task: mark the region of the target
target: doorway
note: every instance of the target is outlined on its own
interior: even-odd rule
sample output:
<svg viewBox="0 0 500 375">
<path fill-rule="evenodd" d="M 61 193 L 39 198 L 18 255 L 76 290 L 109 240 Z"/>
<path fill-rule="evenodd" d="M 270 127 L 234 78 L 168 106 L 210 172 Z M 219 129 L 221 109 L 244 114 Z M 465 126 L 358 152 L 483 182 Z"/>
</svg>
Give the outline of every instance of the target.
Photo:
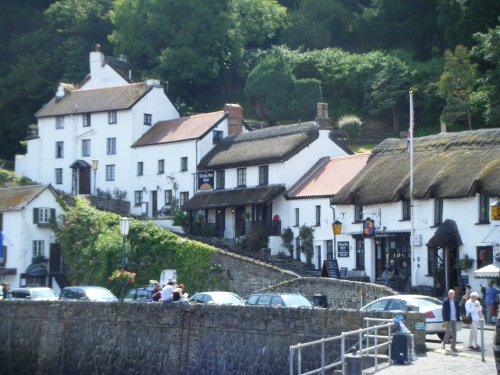
<svg viewBox="0 0 500 375">
<path fill-rule="evenodd" d="M 152 210 L 152 217 L 153 217 L 157 216 L 158 210 L 158 205 L 157 192 L 158 191 L 154 190 L 151 192 Z"/>
</svg>

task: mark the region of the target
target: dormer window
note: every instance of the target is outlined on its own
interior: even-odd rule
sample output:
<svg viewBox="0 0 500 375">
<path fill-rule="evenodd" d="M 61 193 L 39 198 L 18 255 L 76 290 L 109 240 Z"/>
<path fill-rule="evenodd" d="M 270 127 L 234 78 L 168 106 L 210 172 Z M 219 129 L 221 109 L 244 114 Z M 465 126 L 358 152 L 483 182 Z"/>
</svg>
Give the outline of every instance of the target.
<svg viewBox="0 0 500 375">
<path fill-rule="evenodd" d="M 245 187 L 246 185 L 246 168 L 238 168 L 237 171 L 237 186 L 240 187 Z"/>
<path fill-rule="evenodd" d="M 410 220 L 411 218 L 411 201 L 409 200 L 402 200 L 402 220 Z"/>
<path fill-rule="evenodd" d="M 360 205 L 355 205 L 354 208 L 354 222 L 357 223 L 361 223 L 363 220 L 363 207 Z"/>
<path fill-rule="evenodd" d="M 479 194 L 479 223 L 489 223 L 490 210 L 489 203 L 489 197 L 483 194 Z"/>
<path fill-rule="evenodd" d="M 223 131 L 215 130 L 213 132 L 213 144 L 215 144 L 219 142 L 223 139 Z"/>
</svg>

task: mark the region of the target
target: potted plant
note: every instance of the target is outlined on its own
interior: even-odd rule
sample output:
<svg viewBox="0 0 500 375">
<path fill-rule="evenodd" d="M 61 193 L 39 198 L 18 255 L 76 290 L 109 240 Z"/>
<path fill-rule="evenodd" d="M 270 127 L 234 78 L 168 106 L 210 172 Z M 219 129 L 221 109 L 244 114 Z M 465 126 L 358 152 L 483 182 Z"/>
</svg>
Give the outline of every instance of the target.
<svg viewBox="0 0 500 375">
<path fill-rule="evenodd" d="M 475 261 L 475 260 L 471 258 L 466 254 L 465 254 L 463 258 L 459 259 L 455 265 L 455 267 L 460 273 L 463 271 L 467 271 L 471 269 Z"/>
</svg>

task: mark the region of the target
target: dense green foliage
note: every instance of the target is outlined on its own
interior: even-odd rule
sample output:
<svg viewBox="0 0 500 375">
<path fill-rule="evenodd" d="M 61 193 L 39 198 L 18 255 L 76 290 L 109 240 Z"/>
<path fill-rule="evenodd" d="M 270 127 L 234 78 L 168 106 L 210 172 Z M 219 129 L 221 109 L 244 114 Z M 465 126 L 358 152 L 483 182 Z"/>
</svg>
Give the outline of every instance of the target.
<svg viewBox="0 0 500 375">
<path fill-rule="evenodd" d="M 301 252 L 305 255 L 307 264 L 311 264 L 314 253 L 314 228 L 311 226 L 302 225 L 299 230 L 300 246 Z"/>
<path fill-rule="evenodd" d="M 106 55 L 125 55 L 133 70 L 133 79 L 158 78 L 164 83 L 168 96 L 183 112 L 219 110 L 224 102 L 240 102 L 244 105 L 246 117 L 257 117 L 272 123 L 310 120 L 315 110 L 308 108 L 315 98 L 320 98 L 327 103 L 335 120 L 343 114 L 356 114 L 368 128 L 372 122 L 383 123 L 388 132 L 396 132 L 408 122 L 408 90 L 414 90 L 416 134 L 426 134 L 438 131 L 440 118 L 455 130 L 497 126 L 500 118 L 499 27 L 500 2 L 496 0 L 356 0 L 37 0 L 0 1 L 0 41 L 3 48 L 0 63 L 0 159 L 13 160 L 14 154 L 25 152 L 21 142 L 33 121 L 33 114 L 52 97 L 59 82 L 80 83 L 88 72 L 88 54 L 98 42 Z M 452 69 L 450 53 L 456 57 L 458 44 L 467 49 L 469 61 L 458 58 L 458 63 L 476 67 L 466 99 L 453 96 L 441 77 Z M 469 107 L 470 117 L 464 115 L 464 104 Z M 459 116 L 452 115 L 458 107 Z"/>
<path fill-rule="evenodd" d="M 123 285 L 107 280 L 113 271 L 120 268 L 122 252 L 122 239 L 119 228 L 119 218 L 117 214 L 99 211 L 94 208 L 84 199 L 77 199 L 75 207 L 67 207 L 61 225 L 56 231 L 64 260 L 66 274 L 71 283 L 106 286 L 119 295 Z M 126 239 L 126 256 L 128 260 L 127 269 L 136 273 L 135 285 L 147 285 L 150 279 L 159 279 L 162 269 L 175 269 L 179 280 L 186 285 L 187 291 L 197 291 L 215 288 L 219 285 L 217 273 L 212 272 L 211 261 L 214 249 L 207 245 L 180 237 L 171 232 L 155 226 L 151 223 L 131 219 L 129 233 Z"/>
</svg>

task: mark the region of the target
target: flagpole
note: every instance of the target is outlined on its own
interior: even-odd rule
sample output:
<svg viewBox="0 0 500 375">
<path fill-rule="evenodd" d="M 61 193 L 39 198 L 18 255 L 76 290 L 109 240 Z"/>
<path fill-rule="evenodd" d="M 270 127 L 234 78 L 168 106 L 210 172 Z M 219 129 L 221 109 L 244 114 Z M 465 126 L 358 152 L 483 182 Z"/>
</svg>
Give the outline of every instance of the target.
<svg viewBox="0 0 500 375">
<path fill-rule="evenodd" d="M 413 142 L 414 138 L 413 136 L 414 130 L 414 120 L 413 97 L 413 92 L 409 90 L 410 98 L 410 113 L 409 136 L 410 170 L 410 213 L 411 225 L 410 238 L 411 260 L 411 285 L 412 287 L 416 286 L 416 273 L 417 269 L 415 256 L 414 249 L 414 237 L 415 233 L 414 224 L 414 206 L 413 193 L 414 175 L 413 171 L 414 165 L 414 146 Z"/>
</svg>

